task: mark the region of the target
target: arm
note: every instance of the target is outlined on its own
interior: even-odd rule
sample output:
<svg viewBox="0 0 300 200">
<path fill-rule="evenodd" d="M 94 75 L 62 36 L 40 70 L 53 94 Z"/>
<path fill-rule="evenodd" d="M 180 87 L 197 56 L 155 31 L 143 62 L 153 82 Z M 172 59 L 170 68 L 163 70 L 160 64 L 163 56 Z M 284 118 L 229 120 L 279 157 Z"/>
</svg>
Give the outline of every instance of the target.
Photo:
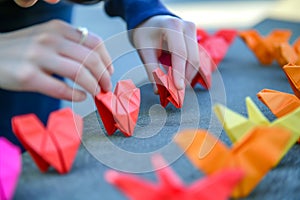
<svg viewBox="0 0 300 200">
<path fill-rule="evenodd" d="M 106 13 L 110 16 L 118 16 L 122 18 L 127 24 L 127 29 L 129 30 L 135 28 L 140 24 L 146 20 L 153 16 L 160 15 L 165 15 L 176 16 L 168 10 L 159 0 L 109 0 L 105 5 L 105 9 Z"/>
</svg>

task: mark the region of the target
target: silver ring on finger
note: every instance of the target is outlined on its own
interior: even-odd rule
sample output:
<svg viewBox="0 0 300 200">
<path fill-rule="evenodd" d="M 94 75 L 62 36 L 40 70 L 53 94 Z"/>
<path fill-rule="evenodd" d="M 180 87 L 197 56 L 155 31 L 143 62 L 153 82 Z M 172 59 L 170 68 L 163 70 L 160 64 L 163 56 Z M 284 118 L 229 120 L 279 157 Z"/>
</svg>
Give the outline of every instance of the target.
<svg viewBox="0 0 300 200">
<path fill-rule="evenodd" d="M 81 37 L 79 43 L 80 45 L 84 44 L 84 43 L 86 40 L 88 36 L 88 29 L 84 27 L 78 27 L 77 30 L 78 31 L 81 33 Z"/>
</svg>

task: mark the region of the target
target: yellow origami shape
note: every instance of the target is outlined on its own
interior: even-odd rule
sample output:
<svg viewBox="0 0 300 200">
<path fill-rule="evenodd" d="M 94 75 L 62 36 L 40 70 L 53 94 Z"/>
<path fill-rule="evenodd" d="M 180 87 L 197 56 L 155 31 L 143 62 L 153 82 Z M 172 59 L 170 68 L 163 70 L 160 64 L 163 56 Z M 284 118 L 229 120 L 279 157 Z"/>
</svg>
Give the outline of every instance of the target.
<svg viewBox="0 0 300 200">
<path fill-rule="evenodd" d="M 205 130 L 186 130 L 181 132 L 175 136 L 175 141 L 192 163 L 193 165 L 206 174 L 212 174 L 218 171 L 229 169 L 241 169 L 244 173 L 244 179 L 240 182 L 232 193 L 232 197 L 238 198 L 247 196 L 270 170 L 279 162 L 291 146 L 290 144 L 295 143 L 295 138 L 299 136 L 294 134 L 286 129 L 278 127 L 258 126 L 250 130 L 243 138 L 238 141 L 230 148 L 225 145 L 214 136 Z"/>
<path fill-rule="evenodd" d="M 251 99 L 250 97 L 246 97 L 246 105 L 248 114 L 248 118 L 240 114 L 235 112 L 224 106 L 220 104 L 216 104 L 214 107 L 214 111 L 216 115 L 220 121 L 223 125 L 226 132 L 228 136 L 233 143 L 239 140 L 248 132 L 255 127 L 259 125 L 276 126 L 282 127 L 292 132 L 296 140 L 300 137 L 300 108 L 289 114 L 284 116 L 285 117 L 278 118 L 271 123 L 263 114 L 256 105 Z M 291 147 L 287 147 L 288 150 Z M 291 146 L 294 144 L 290 144 Z"/>
</svg>

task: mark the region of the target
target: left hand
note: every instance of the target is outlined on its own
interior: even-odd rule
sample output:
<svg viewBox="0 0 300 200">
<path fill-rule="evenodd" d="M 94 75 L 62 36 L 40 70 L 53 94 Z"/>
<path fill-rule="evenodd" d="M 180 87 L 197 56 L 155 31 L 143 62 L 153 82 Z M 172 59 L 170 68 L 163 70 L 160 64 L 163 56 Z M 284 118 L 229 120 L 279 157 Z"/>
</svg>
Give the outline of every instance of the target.
<svg viewBox="0 0 300 200">
<path fill-rule="evenodd" d="M 155 83 L 152 73 L 159 65 L 158 57 L 161 55 L 162 50 L 166 50 L 171 53 L 173 70 L 172 72 L 175 86 L 180 90 L 185 88 L 185 83 L 190 83 L 195 76 L 199 68 L 200 63 L 198 46 L 196 34 L 196 27 L 194 23 L 187 21 L 185 21 L 179 18 L 167 15 L 159 15 L 150 18 L 133 30 L 131 39 L 141 58 L 145 66 L 149 79 L 152 83 Z M 157 93 L 157 89 L 155 84 L 153 84 L 154 92 Z"/>
</svg>

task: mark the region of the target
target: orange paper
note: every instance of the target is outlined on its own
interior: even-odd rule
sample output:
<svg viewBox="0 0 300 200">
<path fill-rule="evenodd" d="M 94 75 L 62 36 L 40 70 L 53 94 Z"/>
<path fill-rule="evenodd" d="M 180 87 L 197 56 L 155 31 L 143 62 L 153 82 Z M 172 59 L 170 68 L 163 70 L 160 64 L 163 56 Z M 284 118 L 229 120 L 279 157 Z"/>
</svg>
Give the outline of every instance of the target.
<svg viewBox="0 0 300 200">
<path fill-rule="evenodd" d="M 193 200 L 206 199 L 223 200 L 228 199 L 233 189 L 242 178 L 243 174 L 240 170 L 225 170 L 198 180 L 190 185 L 185 185 L 170 167 L 163 167 L 167 165 L 161 156 L 156 155 L 153 159 L 153 164 L 156 169 L 161 168 L 156 171 L 158 183 L 155 183 L 145 180 L 134 175 L 122 173 L 112 170 L 106 171 L 105 177 L 108 182 L 112 184 L 125 194 L 129 199 L 136 200 L 144 199 L 153 200 Z"/>
<path fill-rule="evenodd" d="M 81 117 L 73 112 L 70 108 L 65 108 L 51 113 L 48 120 L 47 127 L 45 127 L 35 114 L 29 114 L 12 117 L 12 127 L 15 134 L 23 145 L 27 150 L 41 171 L 46 172 L 50 166 L 54 167 L 61 174 L 69 172 L 71 168 L 81 141 L 83 126 L 83 121 Z"/>
<path fill-rule="evenodd" d="M 295 95 L 278 91 L 274 90 L 266 89 L 264 89 L 257 93 L 259 100 L 263 102 L 271 111 L 275 116 L 280 117 L 281 117 L 293 111 L 299 107 L 300 105 L 300 66 L 295 65 L 291 64 L 288 64 L 282 67 L 286 75 Z"/>
<path fill-rule="evenodd" d="M 258 99 L 265 104 L 276 117 L 283 117 L 283 116 L 288 114 L 300 107 L 300 101 L 295 95 L 278 91 L 269 89 L 264 89 L 257 93 L 257 95 Z"/>
<path fill-rule="evenodd" d="M 280 66 L 283 66 L 290 63 L 293 64 L 300 65 L 300 36 L 295 42 L 293 46 L 286 42 L 279 45 L 277 47 L 275 51 L 275 56 Z"/>
<path fill-rule="evenodd" d="M 224 169 L 235 169 L 237 168 L 243 170 L 245 177 L 238 185 L 232 194 L 232 197 L 239 198 L 247 196 L 252 191 L 265 175 L 270 170 L 281 160 L 284 155 L 283 153 L 294 138 L 290 132 L 279 127 L 266 127 L 262 126 L 260 127 L 256 127 L 249 132 L 232 146 L 232 148 L 228 147 L 210 133 L 205 130 L 187 130 L 181 132 L 175 136 L 175 141 L 182 149 L 193 164 L 202 171 L 207 174 L 211 174 Z"/>
<path fill-rule="evenodd" d="M 300 65 L 286 64 L 288 65 L 283 66 L 283 69 L 289 82 L 292 89 L 295 95 L 300 99 Z"/>
<path fill-rule="evenodd" d="M 260 35 L 255 29 L 242 31 L 238 34 L 243 40 L 249 48 L 249 49 L 253 51 L 254 54 L 262 65 L 270 65 L 276 58 L 276 48 L 282 44 L 285 44 L 289 42 L 290 37 L 292 33 L 290 30 L 284 30 L 276 29 L 272 31 L 269 35 L 265 36 L 266 37 Z"/>
<path fill-rule="evenodd" d="M 138 117 L 140 105 L 140 91 L 134 84 L 131 80 L 122 80 L 117 83 L 114 93 L 110 92 L 105 93 L 101 91 L 95 98 L 95 103 L 103 123 L 108 135 L 112 135 L 118 128 L 125 136 L 132 136 Z"/>
<path fill-rule="evenodd" d="M 160 68 L 155 69 L 153 72 L 154 79 L 156 83 L 157 89 L 158 87 L 158 92 L 160 96 L 160 102 L 163 107 L 166 107 L 169 102 L 170 102 L 177 108 L 181 108 L 183 104 L 184 100 L 185 89 L 179 90 L 176 87 L 173 80 L 172 71 L 171 67 L 169 67 L 168 72 L 166 75 Z"/>
</svg>

